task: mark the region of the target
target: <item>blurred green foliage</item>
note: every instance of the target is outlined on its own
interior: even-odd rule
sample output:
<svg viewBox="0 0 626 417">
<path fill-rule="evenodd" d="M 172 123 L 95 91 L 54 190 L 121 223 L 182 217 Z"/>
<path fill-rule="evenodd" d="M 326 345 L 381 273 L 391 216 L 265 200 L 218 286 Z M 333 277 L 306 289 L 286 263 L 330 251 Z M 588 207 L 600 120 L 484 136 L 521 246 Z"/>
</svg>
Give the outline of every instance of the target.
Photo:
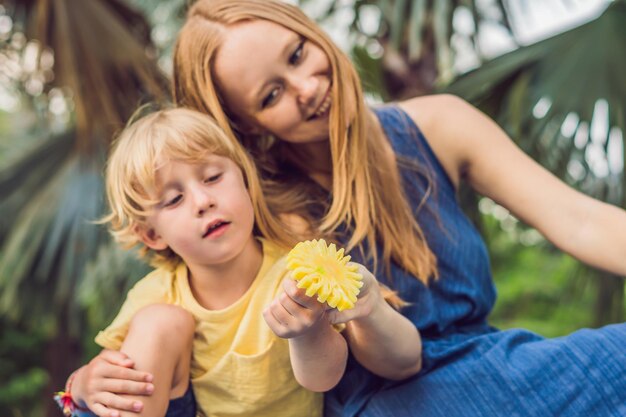
<svg viewBox="0 0 626 417">
<path fill-rule="evenodd" d="M 490 322 L 500 328 L 523 327 L 549 337 L 565 335 L 579 328 L 603 324 L 607 320 L 598 318 L 598 274 L 563 254 L 519 224 L 508 224 L 491 212 L 471 217 L 477 221 L 490 249 L 498 297 Z M 399 97 L 432 91 L 435 84 L 437 71 L 445 71 L 444 78 L 449 77 L 448 57 L 453 34 L 452 15 L 456 8 L 468 7 L 478 29 L 480 20 L 493 20 L 494 13 L 480 9 L 477 5 L 485 2 L 467 2 L 451 1 L 449 7 L 439 7 L 422 15 L 425 5 L 432 8 L 432 2 L 356 1 L 351 29 L 354 36 L 351 53 L 363 77 L 365 88 L 373 97 L 391 100 Z M 0 318 L 0 417 L 43 416 L 53 394 L 43 391 L 53 376 L 46 366 L 46 348 L 57 332 L 60 325 L 58 318 L 47 316 L 28 323 Z M 110 321 L 123 301 L 123 296 L 133 283 L 146 272 L 148 267 L 135 259 L 134 253 L 122 251 L 112 243 L 100 245 L 95 256 L 86 264 L 84 276 L 76 289 L 77 300 L 81 308 L 83 327 L 79 342 L 80 361 L 85 362 L 99 350 L 93 341 L 95 334 Z M 0 162 L 11 159 L 29 148 L 39 133 L 50 127 L 41 116 L 41 103 L 36 100 L 22 104 L 20 112 L 7 113 L 0 110 Z M 153 26 L 151 37 L 158 48 L 159 64 L 167 72 L 169 68 L 172 41 L 184 15 L 185 0 L 162 2 L 155 0 L 130 0 L 126 2 L 143 10 Z M 374 32 L 364 31 L 360 16 L 372 11 L 371 7 L 379 7 L 378 23 Z M 407 16 L 411 16 L 410 28 L 420 20 L 424 26 L 418 37 L 401 38 L 405 25 L 397 24 Z M 511 30 L 502 1 L 492 3 L 500 12 L 496 20 L 504 27 Z M 338 9 L 331 6 L 321 18 L 326 18 Z M 22 133 L 21 142 L 11 141 L 18 133 Z M 425 42 L 422 48 L 416 48 L 416 40 Z M 477 29 L 472 36 L 472 43 L 476 44 Z"/>
<path fill-rule="evenodd" d="M 499 221 L 489 215 L 483 215 L 483 233 L 487 239 L 491 257 L 493 273 L 497 288 L 498 295 L 495 307 L 490 317 L 490 324 L 500 328 L 525 328 L 548 337 L 555 337 L 565 335 L 582 327 L 589 327 L 593 325 L 593 312 L 595 300 L 595 288 L 592 284 L 596 273 L 581 265 L 578 261 L 556 249 L 545 241 L 530 246 L 524 245 L 514 238 L 511 233 L 502 230 Z"/>
</svg>

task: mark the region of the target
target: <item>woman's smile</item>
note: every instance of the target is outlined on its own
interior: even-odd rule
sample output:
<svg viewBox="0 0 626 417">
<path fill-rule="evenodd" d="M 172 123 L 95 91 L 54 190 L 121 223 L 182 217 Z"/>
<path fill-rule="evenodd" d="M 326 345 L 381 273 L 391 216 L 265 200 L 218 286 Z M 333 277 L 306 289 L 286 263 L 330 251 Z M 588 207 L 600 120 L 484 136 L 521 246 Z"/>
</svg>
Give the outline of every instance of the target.
<svg viewBox="0 0 626 417">
<path fill-rule="evenodd" d="M 332 85 L 329 86 L 325 93 L 321 102 L 318 106 L 316 110 L 313 114 L 308 120 L 310 120 L 327 116 L 332 103 L 331 89 Z"/>
</svg>

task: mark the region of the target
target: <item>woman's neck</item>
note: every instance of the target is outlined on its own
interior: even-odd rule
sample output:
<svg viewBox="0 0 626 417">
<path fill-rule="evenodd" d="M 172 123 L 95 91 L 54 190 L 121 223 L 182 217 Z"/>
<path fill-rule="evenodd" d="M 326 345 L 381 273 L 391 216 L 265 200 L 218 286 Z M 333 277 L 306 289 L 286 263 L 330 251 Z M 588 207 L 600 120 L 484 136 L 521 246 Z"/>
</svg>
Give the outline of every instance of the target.
<svg viewBox="0 0 626 417">
<path fill-rule="evenodd" d="M 287 144 L 286 149 L 286 153 L 289 160 L 301 169 L 312 179 L 329 191 L 332 187 L 332 157 L 330 147 L 330 141 L 324 141 L 302 144 Z"/>
<path fill-rule="evenodd" d="M 223 309 L 233 304 L 243 296 L 253 283 L 261 267 L 263 259 L 263 252 L 261 243 L 252 237 L 241 252 L 231 260 L 217 265 L 187 265 L 189 270 L 189 283 L 193 296 L 201 306 L 209 310 L 218 310 Z"/>
</svg>

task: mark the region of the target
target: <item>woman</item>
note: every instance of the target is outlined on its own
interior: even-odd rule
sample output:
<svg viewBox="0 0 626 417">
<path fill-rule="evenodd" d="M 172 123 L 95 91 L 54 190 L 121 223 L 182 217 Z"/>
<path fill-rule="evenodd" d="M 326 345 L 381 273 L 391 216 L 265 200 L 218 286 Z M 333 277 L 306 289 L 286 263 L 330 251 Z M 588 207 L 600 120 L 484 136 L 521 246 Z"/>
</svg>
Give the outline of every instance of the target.
<svg viewBox="0 0 626 417">
<path fill-rule="evenodd" d="M 401 310 L 420 330 L 423 342 L 423 369 L 419 375 L 399 383 L 381 379 L 354 362 L 340 384 L 326 396 L 326 414 L 347 416 L 524 415 L 626 415 L 625 324 L 594 330 L 582 330 L 562 339 L 547 340 L 525 330 L 496 331 L 485 322 L 496 298 L 485 246 L 458 206 L 454 194 L 461 180 L 467 181 L 476 191 L 498 202 L 541 233 L 562 250 L 593 266 L 626 276 L 626 212 L 571 190 L 521 152 L 495 123 L 460 99 L 447 96 L 417 98 L 370 112 L 364 103 L 359 80 L 352 65 L 324 33 L 295 7 L 266 0 L 229 1 L 201 0 L 192 7 L 177 42 L 174 60 L 174 92 L 177 103 L 212 114 L 226 131 L 237 136 L 252 153 L 264 175 L 275 212 L 305 218 L 303 232 L 340 236 L 349 248 L 359 248 L 383 277 L 411 305 Z"/>
<path fill-rule="evenodd" d="M 253 155 L 265 180 L 266 192 L 275 213 L 284 217 L 302 237 L 329 236 L 337 238 L 410 304 L 401 311 L 420 330 L 423 344 L 423 369 L 417 376 L 398 382 L 379 377 L 353 360 L 340 385 L 325 396 L 327 416 L 582 415 L 626 415 L 626 388 L 625 357 L 626 324 L 615 325 L 596 330 L 582 330 L 563 338 L 548 340 L 525 330 L 498 331 L 487 324 L 487 316 L 494 304 L 495 294 L 486 247 L 455 201 L 455 193 L 460 181 L 467 181 L 476 191 L 497 201 L 569 254 L 593 266 L 626 276 L 626 212 L 571 190 L 521 152 L 494 122 L 458 98 L 447 96 L 417 98 L 371 111 L 364 103 L 359 80 L 352 65 L 326 35 L 297 8 L 272 0 L 201 0 L 192 7 L 177 42 L 174 61 L 174 92 L 177 103 L 211 114 L 226 132 L 239 138 Z"/>
<path fill-rule="evenodd" d="M 620 324 L 593 331 L 582 330 L 562 339 L 547 340 L 524 330 L 496 331 L 485 322 L 496 298 L 484 244 L 456 204 L 455 191 L 462 179 L 478 192 L 500 203 L 567 253 L 591 265 L 626 276 L 626 212 L 573 191 L 518 150 L 494 122 L 458 98 L 443 96 L 418 98 L 370 112 L 365 106 L 355 69 L 326 35 L 296 8 L 278 2 L 261 0 L 233 1 L 200 0 L 191 9 L 177 43 L 174 61 L 174 92 L 177 103 L 212 114 L 226 131 L 236 135 L 251 151 L 263 173 L 275 212 L 306 218 L 302 232 L 340 236 L 350 248 L 360 248 L 383 277 L 411 305 L 402 310 L 421 331 L 423 342 L 423 369 L 419 376 L 398 383 L 379 378 L 355 362 L 340 384 L 327 398 L 327 415 L 617 415 L 626 413 L 625 341 L 626 325 Z"/>
</svg>

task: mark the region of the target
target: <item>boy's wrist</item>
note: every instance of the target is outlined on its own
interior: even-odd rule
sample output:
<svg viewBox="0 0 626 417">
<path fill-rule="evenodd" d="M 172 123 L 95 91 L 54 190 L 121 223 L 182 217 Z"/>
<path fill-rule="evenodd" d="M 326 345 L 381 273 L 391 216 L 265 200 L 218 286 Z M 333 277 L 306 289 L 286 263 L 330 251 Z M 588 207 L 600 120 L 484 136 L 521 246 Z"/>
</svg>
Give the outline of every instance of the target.
<svg viewBox="0 0 626 417">
<path fill-rule="evenodd" d="M 313 345 L 319 343 L 323 343 L 326 336 L 325 336 L 328 330 L 332 330 L 330 323 L 326 320 L 320 319 L 317 323 L 304 333 L 298 336 L 288 339 L 297 345 Z"/>
</svg>

